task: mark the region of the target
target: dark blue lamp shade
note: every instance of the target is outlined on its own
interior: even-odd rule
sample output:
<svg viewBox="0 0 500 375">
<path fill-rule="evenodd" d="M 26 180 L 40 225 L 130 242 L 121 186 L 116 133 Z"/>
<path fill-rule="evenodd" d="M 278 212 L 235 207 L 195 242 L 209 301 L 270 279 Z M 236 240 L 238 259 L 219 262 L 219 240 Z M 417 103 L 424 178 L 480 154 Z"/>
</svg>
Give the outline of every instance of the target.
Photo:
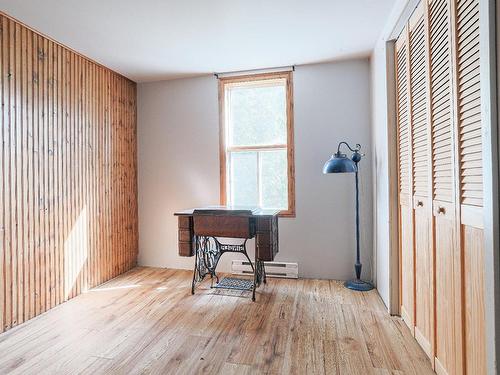
<svg viewBox="0 0 500 375">
<path fill-rule="evenodd" d="M 355 162 L 344 154 L 337 152 L 324 164 L 323 171 L 324 174 L 335 173 L 353 173 L 357 172 L 357 166 Z"/>
</svg>

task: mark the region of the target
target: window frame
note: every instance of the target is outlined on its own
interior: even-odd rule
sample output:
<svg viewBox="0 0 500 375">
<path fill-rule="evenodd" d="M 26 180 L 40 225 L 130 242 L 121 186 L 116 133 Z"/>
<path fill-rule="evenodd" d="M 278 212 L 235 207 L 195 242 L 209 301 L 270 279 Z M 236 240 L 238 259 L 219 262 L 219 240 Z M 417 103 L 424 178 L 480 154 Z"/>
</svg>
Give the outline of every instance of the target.
<svg viewBox="0 0 500 375">
<path fill-rule="evenodd" d="M 273 147 L 282 149 L 284 145 L 266 146 L 240 146 L 232 147 L 230 151 L 226 148 L 226 116 L 225 89 L 228 84 L 249 83 L 260 81 L 283 79 L 285 80 L 286 94 L 287 139 L 286 147 L 287 153 L 288 205 L 288 209 L 280 211 L 279 217 L 295 217 L 295 174 L 294 151 L 293 103 L 293 76 L 291 71 L 288 72 L 278 72 L 236 76 L 226 77 L 219 77 L 218 81 L 219 109 L 219 139 L 220 179 L 220 205 L 227 205 L 227 199 L 228 181 L 227 174 L 227 152 L 235 151 L 248 151 L 271 150 Z"/>
</svg>

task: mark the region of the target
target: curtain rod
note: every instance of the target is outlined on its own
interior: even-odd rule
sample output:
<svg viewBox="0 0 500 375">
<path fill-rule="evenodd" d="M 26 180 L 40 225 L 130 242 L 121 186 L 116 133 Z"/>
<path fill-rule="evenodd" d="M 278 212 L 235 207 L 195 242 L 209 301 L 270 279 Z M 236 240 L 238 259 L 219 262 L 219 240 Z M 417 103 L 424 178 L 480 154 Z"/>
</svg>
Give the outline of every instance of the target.
<svg viewBox="0 0 500 375">
<path fill-rule="evenodd" d="M 224 72 L 214 73 L 214 76 L 217 78 L 231 77 L 235 76 L 248 75 L 262 74 L 267 73 L 271 73 L 291 71 L 295 71 L 295 65 L 291 65 L 293 66 L 286 66 L 271 68 L 260 69 L 244 70 L 238 71 Z"/>
</svg>

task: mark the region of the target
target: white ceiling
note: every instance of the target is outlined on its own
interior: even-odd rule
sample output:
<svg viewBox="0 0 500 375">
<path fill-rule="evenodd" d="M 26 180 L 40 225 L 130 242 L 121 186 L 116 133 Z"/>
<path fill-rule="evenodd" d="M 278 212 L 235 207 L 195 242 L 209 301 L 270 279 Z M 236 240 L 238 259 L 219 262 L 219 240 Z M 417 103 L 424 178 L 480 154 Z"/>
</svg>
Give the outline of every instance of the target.
<svg viewBox="0 0 500 375">
<path fill-rule="evenodd" d="M 395 0 L 157 0 L 0 0 L 1 10 L 37 30 L 106 66 L 138 82 L 159 80 L 210 73 L 255 69 L 320 62 L 357 56 L 368 56 L 386 21 Z"/>
</svg>

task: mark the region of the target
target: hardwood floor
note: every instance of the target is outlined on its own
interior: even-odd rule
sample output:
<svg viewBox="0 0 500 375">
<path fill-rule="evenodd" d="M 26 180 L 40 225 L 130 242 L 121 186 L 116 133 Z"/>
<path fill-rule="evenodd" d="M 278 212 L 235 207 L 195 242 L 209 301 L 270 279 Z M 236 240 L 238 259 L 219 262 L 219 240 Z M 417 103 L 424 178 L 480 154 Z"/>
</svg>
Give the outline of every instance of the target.
<svg viewBox="0 0 500 375">
<path fill-rule="evenodd" d="M 248 298 L 240 298 L 209 288 L 209 282 L 202 284 L 194 297 L 190 295 L 191 272 L 176 270 L 138 267 L 85 294 L 77 297 L 0 336 L 0 373 L 25 374 L 147 374 L 197 374 L 432 374 L 430 363 L 399 318 L 389 317 L 376 291 L 359 293 L 345 289 L 340 282 L 324 280 L 298 280 L 270 279 L 267 285 L 260 289 L 255 304 Z"/>
</svg>

